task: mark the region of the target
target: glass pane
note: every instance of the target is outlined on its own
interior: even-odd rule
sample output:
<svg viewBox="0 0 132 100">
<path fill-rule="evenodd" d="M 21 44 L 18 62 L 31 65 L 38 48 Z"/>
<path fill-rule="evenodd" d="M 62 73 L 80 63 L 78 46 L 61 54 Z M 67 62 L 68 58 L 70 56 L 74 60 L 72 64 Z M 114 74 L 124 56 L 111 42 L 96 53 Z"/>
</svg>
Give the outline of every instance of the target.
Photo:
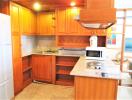
<svg viewBox="0 0 132 100">
<path fill-rule="evenodd" d="M 132 8 L 132 0 L 115 0 L 115 8 Z"/>
<path fill-rule="evenodd" d="M 115 33 L 122 33 L 123 31 L 123 25 L 116 25 L 118 24 L 112 26 L 112 32 Z"/>
<path fill-rule="evenodd" d="M 116 24 L 119 25 L 123 25 L 123 19 L 117 19 L 117 20 Z"/>
<path fill-rule="evenodd" d="M 132 18 L 126 18 L 126 25 L 132 25 Z"/>
<path fill-rule="evenodd" d="M 116 14 L 117 19 L 119 17 L 124 17 L 124 11 L 117 11 Z"/>
<path fill-rule="evenodd" d="M 132 10 L 128 10 L 130 11 L 126 11 L 126 16 L 131 16 L 132 18 Z"/>
<path fill-rule="evenodd" d="M 130 27 L 131 26 L 126 26 L 126 30 L 125 35 L 126 38 L 132 38 L 132 26 Z"/>
</svg>

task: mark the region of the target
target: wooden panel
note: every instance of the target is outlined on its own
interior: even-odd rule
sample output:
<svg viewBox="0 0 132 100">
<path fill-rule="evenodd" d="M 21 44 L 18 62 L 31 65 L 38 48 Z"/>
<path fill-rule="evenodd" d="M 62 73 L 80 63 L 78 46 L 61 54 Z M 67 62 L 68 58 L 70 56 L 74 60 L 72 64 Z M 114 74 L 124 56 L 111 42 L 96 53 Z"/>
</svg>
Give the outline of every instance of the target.
<svg viewBox="0 0 132 100">
<path fill-rule="evenodd" d="M 12 46 L 13 50 L 13 59 L 14 61 L 20 58 L 21 58 L 21 45 L 20 42 L 21 42 L 20 38 L 21 40 L 20 36 L 12 36 L 12 42 L 13 48 Z"/>
<path fill-rule="evenodd" d="M 52 56 L 45 56 L 41 55 L 43 56 L 35 55 L 33 57 L 32 55 L 32 60 L 33 74 L 33 79 L 35 80 L 44 81 L 51 82 L 52 80 Z"/>
<path fill-rule="evenodd" d="M 96 9 L 101 8 L 114 8 L 114 0 L 87 0 L 86 3 L 87 8 L 92 8 L 90 9 L 94 8 L 92 9 L 98 8 Z"/>
<path fill-rule="evenodd" d="M 43 5 L 42 8 L 43 11 L 47 11 L 52 10 L 52 11 L 56 8 L 65 7 L 69 7 L 70 5 L 71 0 L 45 0 L 44 2 L 40 0 L 39 2 Z M 29 1 L 25 0 L 11 0 L 14 1 L 22 5 L 26 6 L 26 7 L 34 10 L 32 6 L 36 1 L 37 0 L 27 0 Z M 84 5 L 84 1 L 86 0 L 73 0 L 76 2 L 76 6 L 83 6 Z"/>
<path fill-rule="evenodd" d="M 27 57 L 23 57 L 22 60 L 23 72 L 27 71 L 28 70 L 32 69 L 31 62 L 31 57 L 29 56 L 25 56 Z"/>
<path fill-rule="evenodd" d="M 20 59 L 16 59 L 18 60 L 16 61 L 17 60 L 13 61 L 13 69 L 14 83 L 14 93 L 17 94 L 23 89 L 23 81 L 22 68 L 22 62 L 21 57 Z"/>
<path fill-rule="evenodd" d="M 54 15 L 54 12 L 45 12 L 37 14 L 37 35 L 54 35 L 54 28 L 55 30 L 54 25 L 54 17 L 53 19 Z"/>
<path fill-rule="evenodd" d="M 76 57 L 71 57 L 57 56 L 56 59 L 56 73 L 55 71 L 56 76 L 55 79 L 56 77 L 55 82 L 56 84 L 65 85 L 73 85 L 74 81 L 74 76 L 72 76 L 70 75 L 70 71 L 71 71 L 78 60 L 80 58 Z"/>
<path fill-rule="evenodd" d="M 76 57 L 68 57 L 60 56 L 56 58 L 56 65 L 65 65 L 68 66 L 66 65 L 73 66 L 74 66 L 78 60 L 80 58 Z"/>
<path fill-rule="evenodd" d="M 67 26 L 67 33 L 69 34 L 73 34 L 77 35 L 78 33 L 78 26 L 79 24 L 75 19 L 76 16 L 80 14 L 79 13 L 80 9 L 78 8 L 70 8 L 66 9 L 66 10 L 67 24 L 66 22 Z"/>
<path fill-rule="evenodd" d="M 106 35 L 105 36 L 107 35 L 102 33 L 104 33 L 104 30 L 98 30 L 85 28 L 81 23 L 78 22 L 80 21 L 75 20 L 75 16 L 76 18 L 78 14 L 79 16 L 80 10 L 83 8 L 79 7 L 75 8 L 70 8 L 71 7 L 67 8 L 61 8 L 56 10 L 56 15 L 55 13 L 56 19 L 55 23 L 56 22 L 55 26 L 56 24 L 56 34 L 59 35 L 66 35 L 81 36 L 88 36 L 93 35 L 93 33 L 100 36 L 102 35 Z M 99 16 L 95 16 L 96 18 Z M 94 14 L 96 13 L 94 12 L 93 12 Z M 59 17 L 62 16 L 61 18 Z M 88 16 L 90 16 L 89 14 Z"/>
<path fill-rule="evenodd" d="M 19 10 L 20 10 L 18 5 L 13 3 L 11 3 L 10 11 L 11 13 L 11 26 L 12 34 L 15 35 L 19 35 L 20 33 L 20 29 L 19 20 L 20 22 L 19 17 Z"/>
<path fill-rule="evenodd" d="M 84 22 L 89 22 L 90 23 L 94 22 L 99 23 L 105 23 L 114 22 L 112 23 L 116 22 L 116 9 L 112 8 L 110 9 L 82 9 L 80 12 L 80 20 Z"/>
<path fill-rule="evenodd" d="M 0 1 L 0 13 L 8 14 L 9 15 L 10 14 L 9 5 L 9 1 Z"/>
<path fill-rule="evenodd" d="M 57 46 L 61 47 L 65 47 L 78 48 L 76 47 L 81 48 L 85 48 L 85 47 L 90 45 L 89 40 L 89 36 L 58 36 L 57 41 Z"/>
<path fill-rule="evenodd" d="M 62 34 L 66 33 L 66 9 L 64 8 L 60 9 L 57 9 L 56 12 L 56 19 L 57 17 L 56 22 L 56 34 Z"/>
<path fill-rule="evenodd" d="M 82 77 L 81 77 L 75 77 L 75 100 L 83 100 L 81 99 L 86 100 L 116 100 L 117 96 L 118 80 L 107 79 L 99 78 Z"/>
</svg>

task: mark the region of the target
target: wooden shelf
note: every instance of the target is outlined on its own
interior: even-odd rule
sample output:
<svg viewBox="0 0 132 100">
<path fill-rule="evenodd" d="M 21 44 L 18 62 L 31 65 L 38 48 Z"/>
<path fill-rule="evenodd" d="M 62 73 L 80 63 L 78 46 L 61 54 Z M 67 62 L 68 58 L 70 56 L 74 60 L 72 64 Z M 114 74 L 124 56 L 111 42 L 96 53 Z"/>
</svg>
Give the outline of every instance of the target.
<svg viewBox="0 0 132 100">
<path fill-rule="evenodd" d="M 72 80 L 62 79 L 58 79 L 56 82 L 56 84 L 61 85 L 66 85 L 70 86 L 74 85 L 74 81 Z"/>
<path fill-rule="evenodd" d="M 28 71 L 32 69 L 32 67 L 28 67 L 24 69 L 23 72 L 24 72 Z"/>
<path fill-rule="evenodd" d="M 71 64 L 73 63 L 67 64 L 69 63 L 65 64 L 67 63 L 59 63 L 61 64 L 56 64 L 56 66 L 60 66 L 61 68 L 61 66 L 68 67 L 74 67 L 75 63 Z"/>
<path fill-rule="evenodd" d="M 72 71 L 68 70 L 59 70 L 58 69 L 57 74 L 66 75 L 70 75 L 70 72 Z"/>
<path fill-rule="evenodd" d="M 26 80 L 22 83 L 24 83 L 23 86 L 24 88 L 29 85 L 32 81 L 32 79 L 30 78 Z"/>
</svg>

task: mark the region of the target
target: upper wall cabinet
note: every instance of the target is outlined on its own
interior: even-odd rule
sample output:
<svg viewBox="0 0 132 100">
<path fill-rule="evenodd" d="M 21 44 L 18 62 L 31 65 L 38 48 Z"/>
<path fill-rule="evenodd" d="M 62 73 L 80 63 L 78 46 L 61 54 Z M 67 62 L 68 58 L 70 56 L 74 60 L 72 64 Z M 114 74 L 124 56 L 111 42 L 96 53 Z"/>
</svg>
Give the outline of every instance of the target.
<svg viewBox="0 0 132 100">
<path fill-rule="evenodd" d="M 38 13 L 37 16 L 37 35 L 54 35 L 54 28 L 55 30 L 54 22 L 55 18 L 54 17 L 54 12 L 40 12 L 42 13 Z"/>
<path fill-rule="evenodd" d="M 81 8 L 58 8 L 60 9 L 56 9 L 56 14 L 55 12 L 56 21 L 55 19 L 56 25 L 55 23 L 56 29 L 56 31 L 55 31 L 57 35 L 78 35 L 80 36 L 91 35 L 96 33 L 97 35 L 105 35 L 101 33 L 105 32 L 101 30 L 100 31 L 91 29 L 84 28 L 79 22 L 80 21 L 76 20 L 76 18 L 79 14 Z M 97 33 L 98 31 L 98 34 Z"/>
<path fill-rule="evenodd" d="M 20 33 L 20 25 L 19 21 L 20 21 L 19 15 L 20 11 L 20 6 L 17 5 L 13 3 L 12 2 L 10 7 L 11 21 L 11 25 L 12 29 L 11 27 L 12 31 L 12 34 L 15 35 L 19 35 Z"/>
<path fill-rule="evenodd" d="M 21 29 L 21 33 L 25 35 L 35 35 L 36 31 L 36 17 L 34 12 L 24 7 L 21 7 L 20 12 L 20 17 Z"/>
<path fill-rule="evenodd" d="M 4 1 L 6 0 L 1 0 L 0 3 L 0 13 L 9 14 L 7 15 L 11 14 L 9 12 L 10 9 L 9 8 L 9 1 L 8 0 Z"/>
</svg>

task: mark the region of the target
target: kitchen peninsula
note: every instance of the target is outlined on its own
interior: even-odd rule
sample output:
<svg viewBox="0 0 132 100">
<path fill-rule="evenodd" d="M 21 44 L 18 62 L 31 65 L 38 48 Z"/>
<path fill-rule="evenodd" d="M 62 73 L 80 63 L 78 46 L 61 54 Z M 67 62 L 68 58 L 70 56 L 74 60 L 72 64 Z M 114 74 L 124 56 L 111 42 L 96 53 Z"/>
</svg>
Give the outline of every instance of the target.
<svg viewBox="0 0 132 100">
<path fill-rule="evenodd" d="M 121 73 L 119 69 L 119 68 L 116 67 L 112 61 L 108 63 L 107 62 L 106 60 L 104 63 L 103 68 L 99 69 L 93 69 L 87 68 L 87 63 L 88 63 L 85 57 L 80 57 L 79 61 L 77 62 L 72 71 L 70 74 L 75 76 L 75 100 L 107 100 L 116 100 L 117 98 L 118 81 L 119 80 L 121 79 Z"/>
</svg>

